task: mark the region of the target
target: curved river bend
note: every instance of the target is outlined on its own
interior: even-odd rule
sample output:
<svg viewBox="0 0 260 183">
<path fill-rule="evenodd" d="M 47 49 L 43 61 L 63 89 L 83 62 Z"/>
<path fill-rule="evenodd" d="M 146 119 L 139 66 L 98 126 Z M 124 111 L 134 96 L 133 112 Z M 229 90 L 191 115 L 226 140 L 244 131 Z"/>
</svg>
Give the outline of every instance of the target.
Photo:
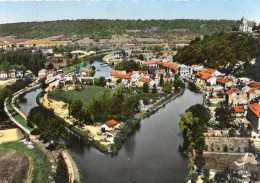
<svg viewBox="0 0 260 183">
<path fill-rule="evenodd" d="M 77 163 L 82 173 L 84 182 L 91 183 L 123 183 L 127 182 L 140 183 L 160 183 L 180 183 L 185 182 L 185 177 L 187 176 L 188 166 L 188 160 L 180 155 L 178 151 L 178 146 L 182 144 L 183 140 L 178 127 L 179 115 L 185 112 L 186 109 L 190 106 L 198 103 L 202 103 L 202 97 L 200 94 L 196 94 L 188 90 L 186 90 L 182 96 L 172 101 L 153 115 L 141 121 L 140 126 L 127 140 L 119 151 L 117 155 L 111 156 L 110 154 L 106 155 L 100 153 L 93 148 L 87 145 L 73 136 L 70 135 L 66 143 L 70 153 Z M 33 107 L 37 105 L 35 102 L 36 93 L 40 92 L 40 88 L 25 95 L 27 102 L 20 105 L 23 112 L 27 113 Z"/>
</svg>

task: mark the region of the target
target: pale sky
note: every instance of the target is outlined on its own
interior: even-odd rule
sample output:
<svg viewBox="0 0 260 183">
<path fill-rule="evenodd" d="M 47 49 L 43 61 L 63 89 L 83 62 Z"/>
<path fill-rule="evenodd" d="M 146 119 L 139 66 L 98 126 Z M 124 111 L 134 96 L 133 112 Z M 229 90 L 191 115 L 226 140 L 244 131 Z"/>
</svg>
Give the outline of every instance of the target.
<svg viewBox="0 0 260 183">
<path fill-rule="evenodd" d="M 239 20 L 243 17 L 250 20 L 260 21 L 260 0 L 66 0 L 68 1 L 61 0 L 57 1 L 51 0 L 0 0 L 0 23 L 10 23 L 17 22 L 38 21 L 55 20 L 68 19 L 224 19 Z"/>
</svg>

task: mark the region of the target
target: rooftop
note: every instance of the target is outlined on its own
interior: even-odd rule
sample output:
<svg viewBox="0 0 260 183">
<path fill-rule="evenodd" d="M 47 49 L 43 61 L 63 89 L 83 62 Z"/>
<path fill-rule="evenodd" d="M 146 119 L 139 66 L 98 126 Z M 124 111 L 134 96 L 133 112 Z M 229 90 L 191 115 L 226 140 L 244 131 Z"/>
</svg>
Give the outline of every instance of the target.
<svg viewBox="0 0 260 183">
<path fill-rule="evenodd" d="M 239 91 L 239 89 L 235 88 L 233 88 L 225 92 L 227 95 L 230 95 L 237 91 Z"/>
<path fill-rule="evenodd" d="M 248 107 L 259 119 L 260 117 L 260 104 L 256 103 L 252 103 L 254 104 L 249 104 Z"/>
<path fill-rule="evenodd" d="M 110 120 L 105 122 L 104 125 L 105 123 L 108 127 L 112 127 L 117 125 L 118 123 L 116 120 L 112 119 Z"/>
</svg>

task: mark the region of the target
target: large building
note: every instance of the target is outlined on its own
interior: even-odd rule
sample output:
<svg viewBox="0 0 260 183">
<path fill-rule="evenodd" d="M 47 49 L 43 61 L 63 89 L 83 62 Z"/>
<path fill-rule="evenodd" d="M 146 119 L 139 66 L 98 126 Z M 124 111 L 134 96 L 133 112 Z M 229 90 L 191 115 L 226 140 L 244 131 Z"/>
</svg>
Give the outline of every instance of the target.
<svg viewBox="0 0 260 183">
<path fill-rule="evenodd" d="M 250 123 L 251 121 L 251 125 L 254 129 L 255 130 L 259 132 L 260 130 L 260 104 L 258 103 L 255 103 L 248 105 L 247 118 Z"/>
<path fill-rule="evenodd" d="M 241 24 L 240 25 L 239 30 L 243 32 L 253 32 L 253 28 L 256 23 L 255 21 L 249 21 L 245 19 L 243 19 Z"/>
</svg>

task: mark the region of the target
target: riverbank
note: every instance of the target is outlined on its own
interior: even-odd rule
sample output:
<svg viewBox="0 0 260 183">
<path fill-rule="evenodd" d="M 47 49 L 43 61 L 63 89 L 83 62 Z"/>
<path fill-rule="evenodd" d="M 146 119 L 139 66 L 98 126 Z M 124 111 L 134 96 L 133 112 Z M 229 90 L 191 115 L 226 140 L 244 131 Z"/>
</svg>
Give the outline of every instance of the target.
<svg viewBox="0 0 260 183">
<path fill-rule="evenodd" d="M 30 168 L 27 180 L 29 181 L 27 182 L 52 182 L 47 180 L 52 176 L 51 164 L 48 159 L 48 158 L 41 150 L 37 144 L 35 144 L 33 149 L 28 149 L 28 147 L 21 142 L 10 142 L 12 143 L 1 144 L 0 147 L 0 151 L 3 150 L 13 150 L 21 153 L 29 157 L 30 161 Z"/>
<path fill-rule="evenodd" d="M 53 83 L 46 88 L 43 97 L 39 98 L 39 104 L 48 109 L 52 109 L 56 115 L 64 121 L 68 125 L 72 127 L 77 130 L 76 133 L 81 132 L 79 133 L 85 135 L 86 138 L 91 139 L 93 147 L 94 147 L 103 153 L 113 152 L 114 153 L 119 150 L 123 143 L 127 138 L 135 129 L 141 120 L 149 116 L 155 111 L 162 107 L 173 98 L 177 97 L 177 96 L 185 91 L 182 89 L 178 91 L 177 90 L 174 94 L 170 94 L 160 99 L 150 106 L 149 105 L 150 110 L 146 112 L 135 115 L 135 118 L 129 119 L 124 123 L 120 125 L 118 132 L 111 132 L 114 136 L 114 141 L 106 141 L 107 134 L 101 134 L 101 125 L 97 126 L 89 125 L 84 125 L 84 124 L 80 127 L 75 126 L 73 122 L 78 121 L 68 115 L 69 113 L 68 106 L 65 102 L 61 101 L 57 101 L 49 98 L 49 94 L 56 86 L 57 88 L 58 83 Z"/>
<path fill-rule="evenodd" d="M 44 154 L 48 157 L 48 161 L 52 164 L 56 164 L 59 153 L 56 149 L 56 151 L 50 151 L 46 149 L 46 148 L 48 144 L 44 144 L 38 137 L 30 134 L 30 132 L 34 129 L 29 128 L 27 125 L 27 116 L 20 111 L 14 104 L 16 100 L 19 96 L 32 90 L 39 87 L 39 85 L 36 85 L 32 87 L 26 87 L 26 88 L 19 91 L 14 94 L 10 103 L 10 100 L 6 99 L 4 105 L 5 112 L 8 114 L 9 118 L 23 130 L 35 144 L 39 145 L 38 146 Z M 75 178 L 74 173 L 76 173 L 76 171 L 73 172 L 72 168 L 69 165 L 69 163 L 66 163 L 68 168 L 69 174 L 74 176 L 69 177 L 71 178 Z M 53 80 L 48 83 L 49 84 L 51 83 L 55 80 Z M 69 159 L 65 162 L 68 162 L 72 159 Z M 74 179 L 70 179 L 70 181 L 72 181 L 73 183 Z M 17 116 L 14 119 L 13 115 Z M 75 177 L 79 177 L 81 176 L 77 176 Z M 80 183 L 80 180 L 76 180 L 79 181 Z M 70 164 L 72 164 L 71 161 Z M 10 112 L 11 110 L 11 114 Z"/>
</svg>

